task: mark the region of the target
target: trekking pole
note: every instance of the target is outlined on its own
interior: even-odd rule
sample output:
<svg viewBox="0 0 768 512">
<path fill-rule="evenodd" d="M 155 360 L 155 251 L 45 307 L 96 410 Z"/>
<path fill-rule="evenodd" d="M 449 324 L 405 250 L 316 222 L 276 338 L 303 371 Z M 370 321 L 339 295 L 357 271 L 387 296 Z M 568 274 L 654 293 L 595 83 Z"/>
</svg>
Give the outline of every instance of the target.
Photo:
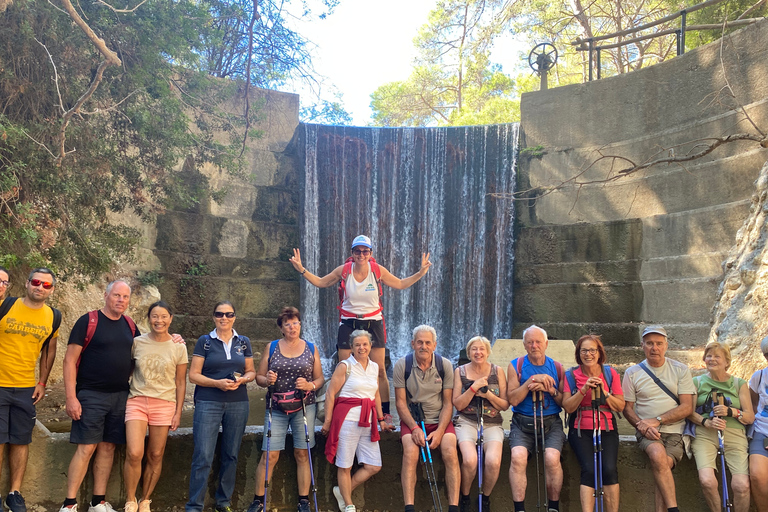
<svg viewBox="0 0 768 512">
<path fill-rule="evenodd" d="M 435 505 L 435 512 L 442 512 L 442 505 L 437 484 L 437 480 L 434 468 L 429 442 L 427 439 L 427 432 L 422 413 L 421 420 L 421 427 L 424 434 L 425 445 L 429 463 L 427 466 L 427 477 L 433 497 L 433 505 Z M 431 469 L 431 475 L 429 474 Z"/>
<path fill-rule="evenodd" d="M 483 490 L 483 429 L 484 425 L 483 416 L 483 401 L 481 397 L 477 397 L 479 398 L 477 407 L 478 425 L 477 447 L 478 455 L 477 457 L 478 461 L 477 472 L 478 470 L 478 487 L 479 491 L 478 502 L 478 512 L 482 512 Z"/>
<path fill-rule="evenodd" d="M 543 473 L 543 480 L 544 498 L 543 502 L 544 508 L 547 512 L 549 510 L 548 503 L 547 477 L 546 458 L 546 442 L 545 437 L 544 414 L 544 391 L 538 391 L 539 396 L 540 408 L 539 406 L 541 424 L 540 422 L 541 434 L 541 445 Z M 534 419 L 534 429 L 535 427 L 535 417 Z"/>
<path fill-rule="evenodd" d="M 533 422 L 534 430 L 535 450 L 536 472 L 537 494 L 537 512 L 540 512 L 541 506 L 541 475 L 539 463 L 539 455 L 540 447 L 538 437 L 537 417 L 538 399 L 538 392 L 532 392 L 533 412 Z"/>
<path fill-rule="evenodd" d="M 439 501 L 439 497 L 437 489 L 437 483 L 435 478 L 434 486 L 428 467 L 425 447 L 419 446 L 422 462 L 424 466 L 434 506 L 436 512 Z M 425 441 L 425 446 L 428 447 L 427 435 L 423 420 L 423 411 L 419 403 L 410 403 L 409 408 L 412 416 L 417 425 L 421 423 Z M 430 464 L 431 462 L 431 452 L 430 454 Z M 440 505 L 440 511 L 442 512 L 442 508 Z"/>
<path fill-rule="evenodd" d="M 602 472 L 602 444 L 600 423 L 601 415 L 599 407 L 604 402 L 604 396 L 601 387 L 592 388 L 593 434 L 594 472 L 594 484 L 595 512 L 604 512 L 604 494 Z"/>
<path fill-rule="evenodd" d="M 720 458 L 721 465 L 722 487 L 722 508 L 723 512 L 732 512 L 732 504 L 730 500 L 726 475 L 726 463 L 724 453 L 724 439 L 722 430 L 718 429 L 717 431 L 718 437 L 718 454 Z M 724 405 L 724 395 L 721 393 L 714 392 L 718 405 Z"/>
<path fill-rule="evenodd" d="M 594 478 L 593 476 L 594 490 L 593 494 L 594 500 L 594 508 L 595 512 L 599 512 L 598 495 L 598 475 L 599 469 L 598 465 L 597 430 L 599 424 L 599 420 L 597 416 L 597 400 L 595 388 L 591 388 L 591 404 L 593 424 L 592 434 L 593 438 L 593 466 Z"/>
<path fill-rule="evenodd" d="M 296 393 L 301 400 L 303 419 L 305 431 L 305 437 L 307 445 L 307 450 L 311 479 L 311 490 L 313 494 L 315 510 L 315 512 L 320 512 L 318 507 L 317 498 L 317 491 L 313 469 L 312 454 L 310 444 L 310 439 L 308 431 L 308 427 L 305 404 L 305 391 L 296 389 Z"/>
<path fill-rule="evenodd" d="M 268 421 L 267 431 L 266 454 L 265 481 L 264 502 L 264 510 L 268 510 L 268 499 L 269 477 L 269 458 L 271 435 L 272 411 L 272 395 L 274 391 L 274 385 L 267 386 Z"/>
</svg>

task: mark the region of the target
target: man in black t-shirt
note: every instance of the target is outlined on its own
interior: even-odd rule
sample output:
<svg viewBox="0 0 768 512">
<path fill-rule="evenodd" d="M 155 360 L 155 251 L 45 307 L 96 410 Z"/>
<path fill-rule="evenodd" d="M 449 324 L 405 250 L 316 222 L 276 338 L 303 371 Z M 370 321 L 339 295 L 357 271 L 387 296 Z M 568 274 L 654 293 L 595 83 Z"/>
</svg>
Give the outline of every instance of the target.
<svg viewBox="0 0 768 512">
<path fill-rule="evenodd" d="M 94 491 L 88 512 L 113 512 L 111 505 L 105 501 L 106 488 L 111 471 L 116 444 L 125 444 L 125 407 L 129 389 L 129 379 L 132 368 L 132 347 L 134 337 L 140 334 L 134 324 L 123 315 L 129 304 L 132 289 L 125 281 L 117 280 L 107 285 L 104 307 L 97 312 L 98 321 L 90 341 L 86 344 L 90 315 L 86 314 L 80 317 L 72 328 L 64 361 L 64 377 L 66 396 L 66 412 L 73 419 L 69 442 L 78 445 L 70 464 L 67 482 L 67 495 L 60 512 L 77 512 L 77 492 L 86 474 L 91 458 L 95 454 L 93 467 L 94 479 Z"/>
</svg>

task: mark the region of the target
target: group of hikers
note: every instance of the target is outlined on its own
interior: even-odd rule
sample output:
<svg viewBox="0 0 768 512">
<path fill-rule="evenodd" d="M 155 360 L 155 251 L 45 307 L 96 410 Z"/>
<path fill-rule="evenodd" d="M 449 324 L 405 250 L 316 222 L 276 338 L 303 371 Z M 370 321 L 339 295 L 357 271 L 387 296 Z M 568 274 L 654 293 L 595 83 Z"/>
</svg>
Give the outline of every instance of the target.
<svg viewBox="0 0 768 512">
<path fill-rule="evenodd" d="M 81 315 L 71 330 L 64 361 L 66 412 L 73 419 L 70 440 L 76 447 L 67 475 L 67 492 L 59 512 L 77 512 L 77 493 L 93 460 L 93 492 L 88 512 L 113 512 L 106 495 L 116 445 L 127 444 L 123 475 L 127 498 L 125 512 L 150 512 L 153 491 L 160 477 L 168 432 L 179 427 L 187 379 L 194 385 L 193 450 L 186 512 L 203 511 L 217 444 L 219 459 L 214 511 L 231 512 L 238 456 L 249 412 L 246 384 L 253 381 L 267 390 L 265 433 L 249 512 L 268 510 L 271 477 L 290 428 L 297 467 L 298 512 L 319 512 L 312 455 L 319 392 L 326 389 L 321 432 L 326 437 L 325 457 L 337 467 L 337 484 L 332 491 L 341 512 L 356 512 L 351 492 L 382 469 L 378 432 L 394 430 L 385 360 L 386 332 L 382 315 L 381 284 L 403 290 L 424 277 L 432 263 L 424 253 L 419 271 L 401 280 L 373 260 L 371 240 L 362 234 L 353 240 L 350 259 L 322 278 L 307 271 L 296 248 L 289 262 L 311 284 L 321 288 L 339 284 L 338 364 L 326 384 L 317 346 L 301 338 L 301 312 L 285 306 L 276 320 L 283 337 L 268 344 L 256 369 L 250 339 L 235 331 L 235 305 L 225 300 L 213 306 L 214 329 L 197 340 L 190 359 L 182 336 L 171 334 L 172 307 L 161 300 L 148 307 L 149 332 L 142 335 L 126 312 L 131 298 L 130 284 L 118 279 L 106 287 L 103 308 Z M 711 511 L 748 512 L 751 494 L 759 512 L 768 512 L 768 380 L 761 369 L 748 382 L 728 374 L 731 359 L 729 347 L 713 342 L 704 349 L 705 374 L 693 378 L 688 366 L 666 357 L 668 335 L 662 326 L 646 326 L 640 340 L 646 359 L 621 375 L 607 363 L 601 336 L 590 334 L 578 338 L 575 349 L 576 367 L 566 369 L 547 355 L 547 331 L 533 324 L 522 333 L 526 355 L 510 361 L 506 370 L 490 363 L 492 344 L 483 336 L 473 336 L 466 345 L 467 363 L 454 369 L 450 360 L 437 353 L 437 333 L 429 324 L 414 327 L 410 353 L 394 364 L 393 379 L 402 451 L 401 481 L 405 512 L 414 512 L 417 467 L 425 468 L 434 512 L 442 512 L 446 497 L 448 512 L 491 512 L 491 494 L 500 475 L 505 431 L 500 412 L 512 408 L 509 479 L 515 511 L 525 511 L 528 463 L 536 464 L 536 511 L 559 512 L 563 475 L 561 456 L 566 438 L 581 467 L 579 498 L 582 511 L 619 511 L 618 418 L 622 414 L 635 429 L 638 447 L 647 455 L 655 484 L 655 511 L 678 511 L 673 470 L 688 449 L 694 454 L 705 499 Z M 52 270 L 38 267 L 27 276 L 24 298 L 7 297 L 0 306 L 0 444 L 9 446 L 10 487 L 3 503 L 13 512 L 27 511 L 21 489 L 35 421 L 35 405 L 42 397 L 54 362 L 61 313 L 45 304 L 56 286 Z M 0 296 L 6 293 L 11 274 L 0 266 Z M 768 359 L 768 337 L 761 342 L 761 351 Z M 433 460 L 442 457 L 444 476 Z M 562 410 L 567 413 L 568 435 L 563 424 Z M 725 482 L 726 465 L 732 477 Z M 470 498 L 476 484 L 477 499 Z"/>
</svg>

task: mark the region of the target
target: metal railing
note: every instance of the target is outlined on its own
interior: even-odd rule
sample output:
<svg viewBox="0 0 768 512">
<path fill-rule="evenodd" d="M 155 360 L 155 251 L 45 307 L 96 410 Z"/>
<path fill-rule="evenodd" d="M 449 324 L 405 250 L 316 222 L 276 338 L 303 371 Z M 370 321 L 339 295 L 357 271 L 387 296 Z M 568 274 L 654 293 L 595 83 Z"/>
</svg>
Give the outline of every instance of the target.
<svg viewBox="0 0 768 512">
<path fill-rule="evenodd" d="M 687 25 L 687 14 L 719 3 L 725 0 L 709 0 L 668 15 L 657 20 L 635 27 L 605 35 L 588 38 L 579 38 L 572 42 L 577 51 L 589 51 L 589 81 L 593 81 L 593 68 L 596 68 L 597 79 L 601 79 L 601 51 L 620 47 L 650 39 L 661 37 L 672 34 L 676 35 L 677 56 L 682 55 L 685 51 L 685 33 L 689 31 L 712 30 L 745 26 L 756 22 L 764 18 L 739 19 L 718 24 Z M 663 30 L 652 34 L 640 36 L 610 44 L 596 45 L 597 42 L 603 41 L 639 32 L 673 20 L 681 18 L 680 27 Z M 746 11 L 742 16 L 750 12 Z"/>
</svg>

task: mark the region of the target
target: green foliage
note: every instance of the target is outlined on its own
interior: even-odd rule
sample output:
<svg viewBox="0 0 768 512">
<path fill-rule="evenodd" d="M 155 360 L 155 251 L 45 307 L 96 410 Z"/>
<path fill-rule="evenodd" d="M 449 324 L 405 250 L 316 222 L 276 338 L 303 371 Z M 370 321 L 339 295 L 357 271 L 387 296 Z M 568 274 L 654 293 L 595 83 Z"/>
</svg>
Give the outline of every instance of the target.
<svg viewBox="0 0 768 512">
<path fill-rule="evenodd" d="M 163 276 L 156 270 L 151 270 L 153 271 L 139 272 L 137 280 L 142 287 L 153 286 L 157 287 L 164 282 Z"/>
<path fill-rule="evenodd" d="M 510 32 L 528 43 L 528 48 L 545 41 L 555 45 L 560 55 L 557 64 L 549 73 L 549 87 L 584 82 L 589 76 L 589 54 L 571 43 L 575 40 L 601 36 L 657 20 L 685 7 L 697 4 L 697 0 L 624 0 L 620 2 L 609 0 L 556 0 L 520 0 L 513 2 L 498 0 L 440 0 L 413 42 L 419 52 L 408 80 L 383 84 L 372 94 L 373 124 L 395 126 L 478 124 L 505 122 L 519 120 L 519 98 L 522 93 L 539 89 L 539 77 L 528 70 L 528 54 L 520 55 L 521 70 L 513 79 L 503 74 L 489 58 L 493 45 L 502 34 Z M 676 40 L 673 34 L 601 51 L 601 75 L 604 77 L 629 72 L 676 56 Z M 687 23 L 722 23 L 724 19 L 735 19 L 754 4 L 754 0 L 729 0 L 721 4 L 689 14 Z M 680 26 L 678 18 L 643 32 L 618 37 L 598 44 L 610 44 Z M 711 41 L 720 36 L 721 30 L 702 32 L 688 32 L 686 41 L 689 48 Z M 750 13 L 750 17 L 764 16 L 768 11 L 768 2 Z"/>
<path fill-rule="evenodd" d="M 531 157 L 542 157 L 545 153 L 543 145 L 538 145 L 536 146 L 521 148 L 520 152 L 520 156 Z"/>
<path fill-rule="evenodd" d="M 756 0 L 727 0 L 721 3 L 689 14 L 687 20 L 688 25 L 705 24 L 722 25 L 723 20 L 736 20 L 751 7 L 756 4 Z M 739 28 L 720 29 L 692 32 L 686 32 L 686 48 L 693 48 L 713 41 L 725 34 L 731 33 Z M 748 13 L 744 18 L 756 18 L 768 16 L 768 1 Z M 673 2 L 672 10 L 676 9 Z"/>
<path fill-rule="evenodd" d="M 495 18 L 503 10 L 504 2 L 496 0 L 441 0 L 430 14 L 428 22 L 422 27 L 414 41 L 419 53 L 412 72 L 407 80 L 381 85 L 372 95 L 373 124 L 389 126 L 404 125 L 410 126 L 429 125 L 463 125 L 505 123 L 519 120 L 519 93 L 513 80 L 502 72 L 499 66 L 490 62 L 488 54 L 494 40 L 500 33 L 495 26 Z"/>
<path fill-rule="evenodd" d="M 329 125 L 333 125 L 346 126 L 352 124 L 352 116 L 344 109 L 340 96 L 338 101 L 333 101 L 321 100 L 317 103 L 302 107 L 300 111 L 300 118 L 302 122 L 309 123 L 317 123 Z"/>
<path fill-rule="evenodd" d="M 68 125 L 64 141 L 66 155 L 58 166 L 61 119 L 91 84 L 102 56 L 66 13 L 44 0 L 16 0 L 0 17 L 0 233 L 5 260 L 20 268 L 43 264 L 55 268 L 63 280 L 90 281 L 118 264 L 132 261 L 141 233 L 120 223 L 122 214 L 133 212 L 146 221 L 169 206 L 186 209 L 209 197 L 208 181 L 197 172 L 198 180 L 184 180 L 184 173 L 174 172 L 185 160 L 192 169 L 207 163 L 232 172 L 240 171 L 239 151 L 242 140 L 243 114 L 231 113 L 230 101 L 238 87 L 235 82 L 223 82 L 207 75 L 201 57 L 207 41 L 200 37 L 212 18 L 207 3 L 193 0 L 162 1 L 150 0 L 132 13 L 117 13 L 104 6 L 89 2 L 78 5 L 79 12 L 105 44 L 116 51 L 123 65 L 106 67 L 103 80 Z M 252 123 L 258 119 L 258 109 L 251 110 Z"/>
<path fill-rule="evenodd" d="M 186 269 L 185 274 L 192 276 L 205 276 L 210 274 L 210 270 L 207 264 L 203 261 L 199 261 L 192 264 Z"/>
</svg>

